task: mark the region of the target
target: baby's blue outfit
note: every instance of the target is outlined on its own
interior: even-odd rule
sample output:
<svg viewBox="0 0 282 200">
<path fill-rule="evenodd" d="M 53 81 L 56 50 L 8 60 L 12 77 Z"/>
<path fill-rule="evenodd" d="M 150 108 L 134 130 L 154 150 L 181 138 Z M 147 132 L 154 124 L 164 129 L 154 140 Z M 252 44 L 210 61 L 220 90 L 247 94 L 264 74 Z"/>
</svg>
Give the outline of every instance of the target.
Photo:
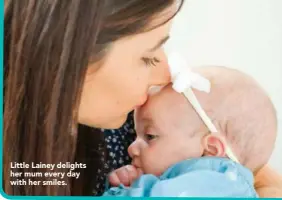
<svg viewBox="0 0 282 200">
<path fill-rule="evenodd" d="M 133 183 L 130 188 L 122 185 L 108 189 L 103 196 L 120 196 L 143 197 L 258 197 L 253 185 L 254 185 L 254 180 L 252 172 L 243 166 L 228 159 L 215 157 L 204 157 L 200 158 L 182 161 L 171 167 L 159 177 L 148 174 L 142 176 Z"/>
</svg>

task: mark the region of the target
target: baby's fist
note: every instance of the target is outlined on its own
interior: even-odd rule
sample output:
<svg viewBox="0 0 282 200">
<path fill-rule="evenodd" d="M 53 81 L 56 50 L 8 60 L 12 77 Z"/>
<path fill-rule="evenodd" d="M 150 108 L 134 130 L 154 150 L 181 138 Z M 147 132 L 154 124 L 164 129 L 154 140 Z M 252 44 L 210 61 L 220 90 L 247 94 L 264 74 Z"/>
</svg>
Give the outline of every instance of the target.
<svg viewBox="0 0 282 200">
<path fill-rule="evenodd" d="M 141 169 L 138 168 L 138 169 L 132 165 L 127 165 L 117 169 L 110 173 L 109 177 L 109 181 L 110 185 L 114 186 L 118 186 L 118 185 L 122 184 L 125 186 L 130 186 L 138 177 L 142 175 L 142 173 Z"/>
</svg>

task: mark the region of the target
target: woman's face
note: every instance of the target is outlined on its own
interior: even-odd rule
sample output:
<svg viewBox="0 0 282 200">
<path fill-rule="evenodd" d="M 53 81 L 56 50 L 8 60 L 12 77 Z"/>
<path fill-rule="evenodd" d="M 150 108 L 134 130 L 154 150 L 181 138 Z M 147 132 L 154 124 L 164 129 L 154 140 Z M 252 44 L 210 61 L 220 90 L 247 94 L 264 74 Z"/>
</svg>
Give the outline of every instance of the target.
<svg viewBox="0 0 282 200">
<path fill-rule="evenodd" d="M 157 85 L 164 85 L 170 82 L 170 76 L 166 59 L 162 46 L 163 43 L 168 39 L 171 23 L 171 21 L 151 31 L 123 38 L 113 43 L 101 65 L 97 70 L 97 63 L 89 66 L 83 88 L 80 106 L 78 116 L 79 123 L 94 127 L 112 129 L 120 127 L 125 121 L 129 112 L 141 105 L 147 100 L 147 93 L 150 86 Z M 168 17 L 164 15 L 163 17 Z"/>
</svg>

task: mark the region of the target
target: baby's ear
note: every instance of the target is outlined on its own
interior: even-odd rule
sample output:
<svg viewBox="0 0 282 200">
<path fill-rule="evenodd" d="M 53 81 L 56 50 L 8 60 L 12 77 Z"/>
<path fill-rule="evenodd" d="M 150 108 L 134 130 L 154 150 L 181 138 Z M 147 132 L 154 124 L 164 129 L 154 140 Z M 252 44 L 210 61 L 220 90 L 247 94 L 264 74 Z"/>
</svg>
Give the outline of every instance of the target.
<svg viewBox="0 0 282 200">
<path fill-rule="evenodd" d="M 226 155 L 226 151 L 225 153 L 226 147 L 226 145 L 224 141 L 219 135 L 213 134 L 209 134 L 203 138 L 204 156 L 208 156 L 225 157 Z"/>
</svg>

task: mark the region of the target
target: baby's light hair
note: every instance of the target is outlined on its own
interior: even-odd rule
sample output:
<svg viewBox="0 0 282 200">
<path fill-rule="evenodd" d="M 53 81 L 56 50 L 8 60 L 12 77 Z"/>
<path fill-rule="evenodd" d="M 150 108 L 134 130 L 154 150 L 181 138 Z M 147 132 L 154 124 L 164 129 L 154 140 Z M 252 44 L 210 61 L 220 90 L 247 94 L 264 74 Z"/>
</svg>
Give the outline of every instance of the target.
<svg viewBox="0 0 282 200">
<path fill-rule="evenodd" d="M 242 164 L 254 171 L 258 170 L 267 163 L 272 153 L 276 137 L 277 129 L 277 119 L 275 109 L 269 97 L 266 93 L 253 78 L 237 70 L 223 67 L 202 67 L 195 70 L 210 80 L 212 85 L 211 93 L 205 96 L 206 99 L 203 108 L 209 110 L 209 115 L 218 125 L 218 129 L 226 138 L 226 139 L 238 158 L 241 164 Z"/>
</svg>

